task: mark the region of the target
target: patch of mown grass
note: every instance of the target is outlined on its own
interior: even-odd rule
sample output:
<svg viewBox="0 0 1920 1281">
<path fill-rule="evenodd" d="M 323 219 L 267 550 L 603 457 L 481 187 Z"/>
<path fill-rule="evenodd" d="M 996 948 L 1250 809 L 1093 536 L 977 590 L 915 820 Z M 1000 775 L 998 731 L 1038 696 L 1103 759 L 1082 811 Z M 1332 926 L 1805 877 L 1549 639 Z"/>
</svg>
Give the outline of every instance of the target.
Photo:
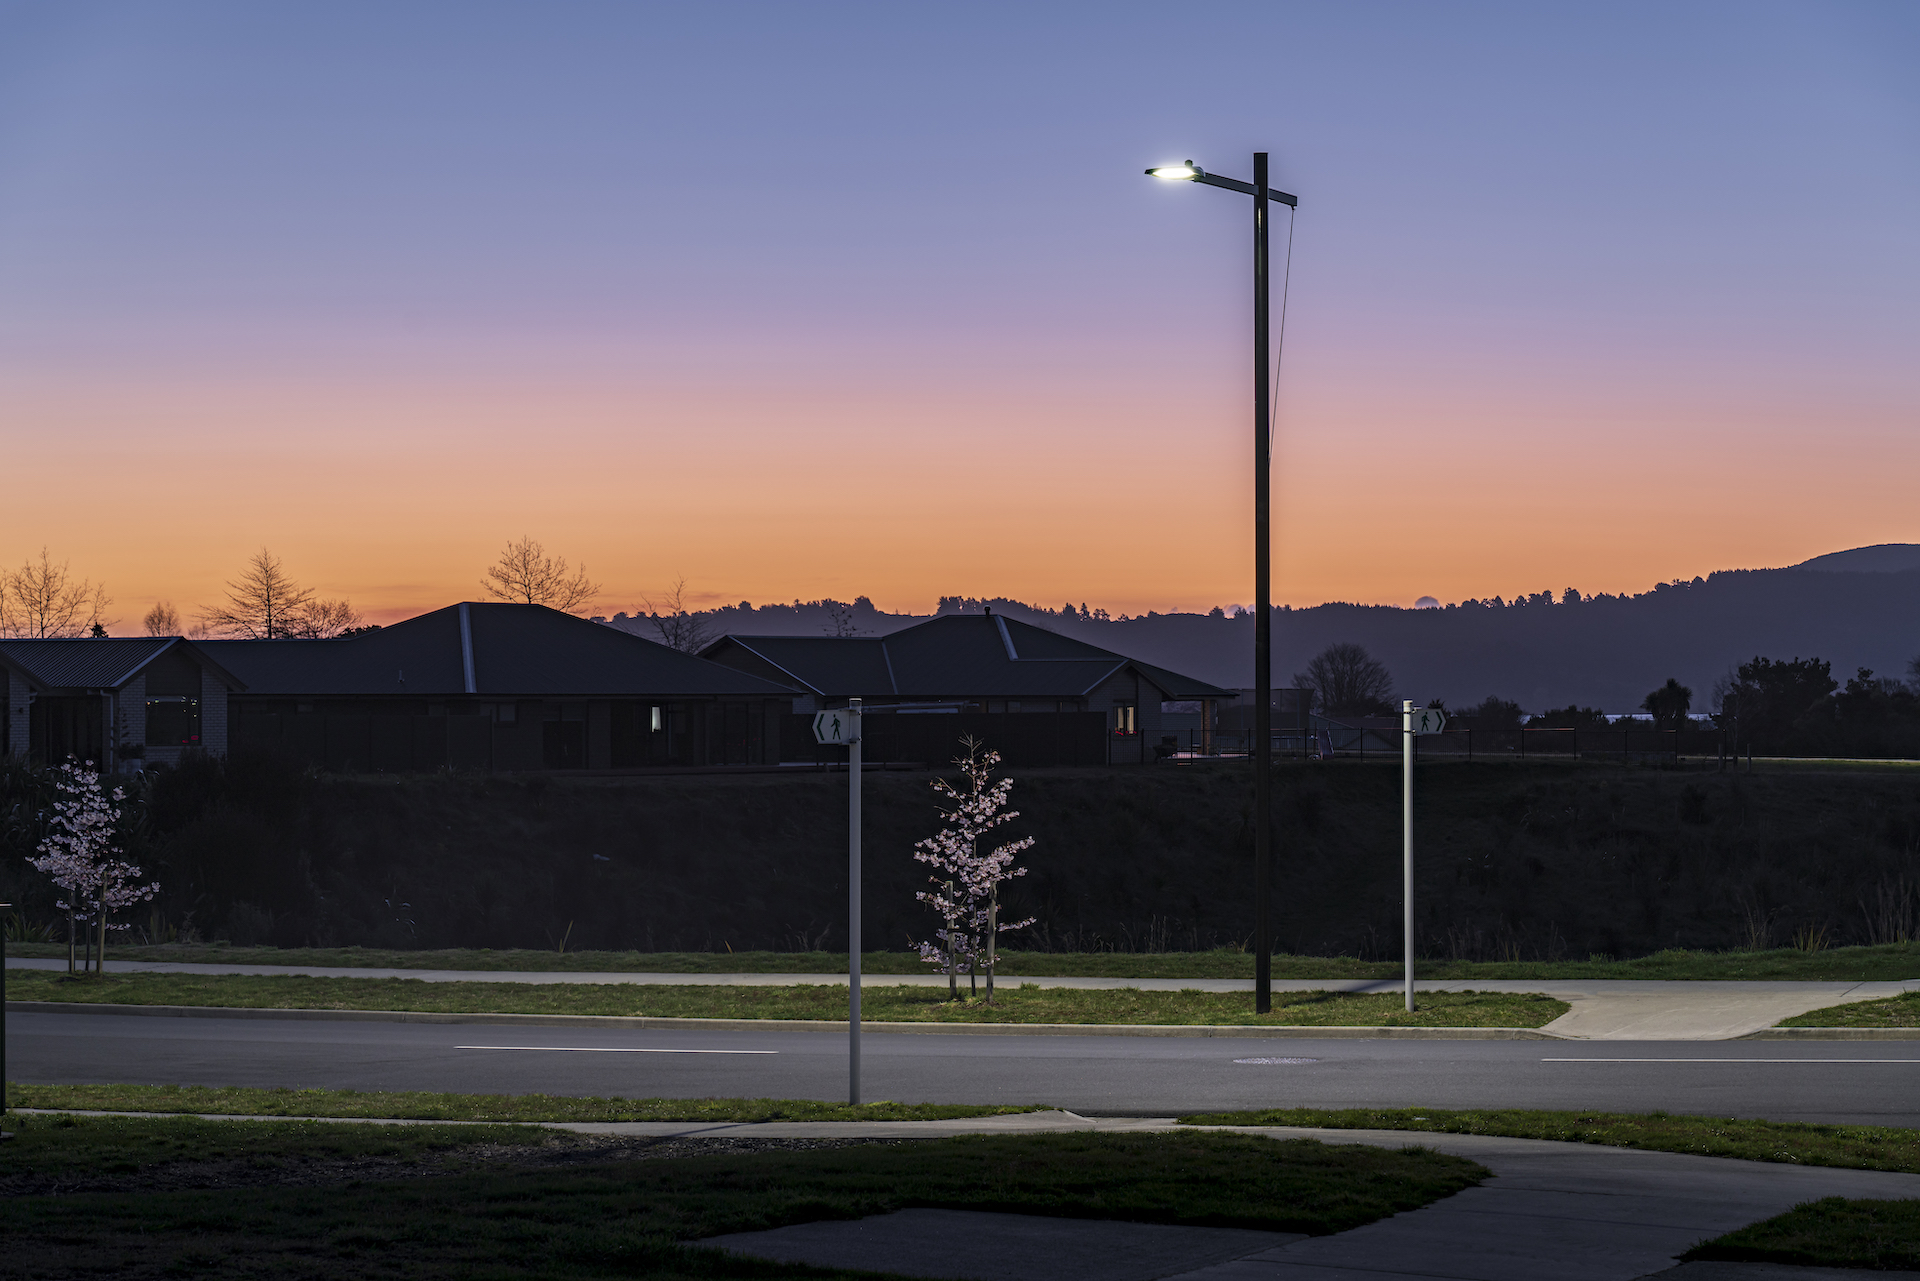
<svg viewBox="0 0 1920 1281">
<path fill-rule="evenodd" d="M 848 989 L 841 985 L 774 986 L 441 982 L 414 979 L 176 974 L 110 974 L 82 976 L 25 970 L 9 980 L 10 1000 L 245 1008 L 369 1010 L 444 1013 L 514 1013 L 683 1018 L 845 1020 Z M 1566 1002 L 1535 994 L 1432 992 L 1421 995 L 1415 1014 L 1406 1014 L 1398 993 L 1275 992 L 1272 1014 L 1256 1015 L 1251 993 L 1168 992 L 1133 989 L 999 988 L 993 1005 L 980 1000 L 949 1001 L 943 987 L 865 985 L 862 1017 L 877 1022 L 1327 1026 L 1457 1026 L 1535 1028 L 1569 1010 Z"/>
<path fill-rule="evenodd" d="M 1920 1028 L 1920 991 L 1910 991 L 1891 998 L 1851 1003 L 1814 1010 L 1782 1020 L 1777 1026 L 1786 1027 Z"/>
<path fill-rule="evenodd" d="M 843 974 L 849 969 L 845 953 L 746 951 L 732 953 L 446 949 L 412 951 L 365 948 L 280 948 L 169 944 L 113 946 L 110 959 L 225 964 L 555 972 Z M 1416 962 L 1416 977 L 1435 980 L 1618 979 L 1713 980 L 1895 980 L 1920 978 L 1920 943 L 1828 948 L 1813 953 L 1793 948 L 1719 952 L 1672 949 L 1626 960 L 1480 962 L 1427 959 Z M 1102 952 L 1090 953 L 1002 951 L 1001 973 L 1023 977 L 1194 978 L 1253 978 L 1254 955 L 1234 948 L 1208 951 L 1159 953 Z M 1402 974 L 1401 962 L 1280 954 L 1273 956 L 1273 977 L 1285 979 L 1390 979 Z M 927 974 L 932 971 L 915 953 L 871 952 L 862 955 L 862 971 L 869 975 Z M 65 958 L 65 944 L 10 943 L 9 955 L 47 959 Z"/>
<path fill-rule="evenodd" d="M 1271 1126 L 1418 1131 L 1551 1140 L 1771 1162 L 1920 1173 L 1920 1131 L 1905 1128 L 1837 1125 L 1653 1113 L 1633 1114 L 1506 1109 L 1459 1111 L 1431 1109 L 1322 1109 L 1298 1108 L 1197 1114 L 1181 1118 L 1181 1124 L 1212 1126 Z"/>
<path fill-rule="evenodd" d="M 1741 1262 L 1766 1262 L 1817 1267 L 1908 1271 L 1920 1270 L 1920 1200 L 1856 1200 L 1833 1197 L 1802 1204 L 1788 1212 L 1693 1247 L 1681 1257 L 1683 1261 L 1707 1260 Z"/>
<path fill-rule="evenodd" d="M 21 1108 L 246 1116 L 422 1120 L 460 1122 L 610 1122 L 926 1121 L 1015 1114 L 1044 1110 L 1044 1105 L 990 1105 L 904 1104 L 884 1101 L 855 1106 L 811 1100 L 705 1098 L 695 1099 L 570 1097 L 538 1094 L 516 1095 L 123 1084 L 41 1085 L 8 1083 L 6 1105 Z"/>
<path fill-rule="evenodd" d="M 390 1158 L 413 1162 L 479 1143 L 534 1147 L 571 1138 L 567 1133 L 526 1126 L 413 1125 L 389 1126 L 300 1121 L 266 1123 L 206 1121 L 193 1117 L 88 1117 L 14 1114 L 6 1119 L 13 1138 L 0 1146 L 0 1178 L 29 1171 L 38 1174 L 124 1174 L 152 1166 L 183 1161 Z"/>
<path fill-rule="evenodd" d="M 132 1278 L 481 1277 L 821 1277 L 823 1273 L 735 1258 L 679 1244 L 719 1234 L 928 1206 L 1327 1234 L 1430 1203 L 1481 1181 L 1488 1172 L 1471 1162 L 1416 1148 L 1397 1151 L 1225 1134 L 1072 1134 L 968 1137 L 832 1149 L 670 1159 L 324 1188 L 18 1197 L 0 1203 L 8 1266 L 41 1278 L 105 1274 Z"/>
</svg>

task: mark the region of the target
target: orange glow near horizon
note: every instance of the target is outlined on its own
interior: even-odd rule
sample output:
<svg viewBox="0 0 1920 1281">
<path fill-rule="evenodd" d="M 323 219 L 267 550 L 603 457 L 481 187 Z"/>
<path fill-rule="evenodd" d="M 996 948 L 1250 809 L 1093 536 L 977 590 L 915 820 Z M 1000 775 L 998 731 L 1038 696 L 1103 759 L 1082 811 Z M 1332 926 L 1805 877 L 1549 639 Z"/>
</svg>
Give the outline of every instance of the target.
<svg viewBox="0 0 1920 1281">
<path fill-rule="evenodd" d="M 241 387 L 18 385 L 5 404 L 8 420 L 36 425 L 10 448 L 17 475 L 70 475 L 84 459 L 85 485 L 13 487 L 0 530 L 10 564 L 45 546 L 112 593 L 115 634 L 132 634 L 150 603 L 170 599 L 188 619 L 263 545 L 301 582 L 384 623 L 480 594 L 479 576 L 508 540 L 527 534 L 587 569 L 604 588 L 601 612 L 633 611 L 681 575 L 699 605 L 868 595 L 884 611 L 927 613 L 940 595 L 1002 596 L 1048 606 L 1087 603 L 1117 613 L 1196 611 L 1250 600 L 1250 507 L 1241 410 L 1225 397 L 1180 405 L 1002 387 L 924 406 L 906 388 L 864 387 L 859 398 L 607 386 L 599 390 L 394 384 L 355 390 L 292 380 Z M 1430 388 L 1349 395 L 1329 387 L 1287 405 L 1277 449 L 1275 601 L 1301 607 L 1331 600 L 1396 604 L 1544 590 L 1632 591 L 1718 569 L 1785 565 L 1846 546 L 1920 538 L 1906 479 L 1920 472 L 1920 447 L 1885 421 L 1886 454 L 1845 491 L 1794 493 L 1797 478 L 1830 467 L 1806 417 L 1786 408 L 1656 414 L 1618 403 L 1546 419 L 1547 391 L 1415 417 Z"/>
</svg>

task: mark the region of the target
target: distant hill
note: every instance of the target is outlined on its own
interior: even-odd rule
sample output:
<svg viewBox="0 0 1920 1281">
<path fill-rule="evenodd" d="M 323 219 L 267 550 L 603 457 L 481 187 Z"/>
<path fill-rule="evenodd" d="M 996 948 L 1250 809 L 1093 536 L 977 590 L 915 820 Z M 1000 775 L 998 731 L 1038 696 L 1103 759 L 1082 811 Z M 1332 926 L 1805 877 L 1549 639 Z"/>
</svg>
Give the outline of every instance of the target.
<svg viewBox="0 0 1920 1281">
<path fill-rule="evenodd" d="M 1575 703 L 1617 713 L 1636 710 L 1645 694 L 1673 676 L 1694 690 L 1696 710 L 1707 710 L 1715 681 L 1753 656 L 1828 658 L 1838 679 L 1866 666 L 1882 676 L 1906 677 L 1920 650 L 1920 544 L 1887 544 L 1825 555 L 1791 568 L 1725 571 L 1633 595 L 1466 602 L 1424 609 L 1334 603 L 1275 611 L 1273 681 L 1284 686 L 1323 647 L 1337 641 L 1358 641 L 1389 667 L 1400 696 L 1462 707 L 1495 693 L 1533 711 Z M 1001 612 L 1222 686 L 1250 687 L 1253 618 L 1159 613 L 1110 620 L 1070 607 L 1056 610 L 1009 600 L 942 599 L 938 612 Z M 743 603 L 706 614 L 714 633 L 831 635 L 838 610 L 864 635 L 884 635 L 927 617 L 883 612 L 862 597 L 848 606 L 822 601 L 756 607 Z M 646 619 L 615 619 L 615 623 L 649 635 Z"/>
<path fill-rule="evenodd" d="M 1809 559 L 1793 568 L 1831 572 L 1894 573 L 1920 569 L 1920 544 L 1893 543 L 1869 546 L 1831 553 Z"/>
<path fill-rule="evenodd" d="M 1901 572 L 1813 572 L 1797 569 L 1727 571 L 1633 596 L 1588 598 L 1566 603 L 1463 604 L 1425 610 L 1334 604 L 1276 613 L 1274 678 L 1281 684 L 1327 644 L 1343 640 L 1361 642 L 1394 673 L 1399 694 L 1422 702 L 1438 696 L 1457 708 L 1496 693 L 1534 711 L 1575 703 L 1614 712 L 1635 711 L 1645 694 L 1672 676 L 1694 689 L 1696 709 L 1706 710 L 1715 680 L 1755 656 L 1828 658 L 1838 678 L 1866 666 L 1881 675 L 1903 677 L 1920 651 L 1920 568 Z M 1243 687 L 1250 684 L 1251 618 L 1213 619 L 1189 614 L 1107 624 L 1098 643 L 1214 682 Z"/>
</svg>

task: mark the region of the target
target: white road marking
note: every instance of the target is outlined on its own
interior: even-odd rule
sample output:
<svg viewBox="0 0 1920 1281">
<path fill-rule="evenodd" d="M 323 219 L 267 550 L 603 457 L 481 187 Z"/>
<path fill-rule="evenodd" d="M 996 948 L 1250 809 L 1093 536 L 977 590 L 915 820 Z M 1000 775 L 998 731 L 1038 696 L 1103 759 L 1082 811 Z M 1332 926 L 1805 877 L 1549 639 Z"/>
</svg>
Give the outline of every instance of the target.
<svg viewBox="0 0 1920 1281">
<path fill-rule="evenodd" d="M 454 1048 L 465 1050 L 540 1051 L 571 1052 L 702 1054 L 775 1055 L 778 1051 L 764 1050 L 604 1047 L 563 1047 L 551 1046 L 461 1045 Z"/>
<path fill-rule="evenodd" d="M 1542 1058 L 1541 1063 L 1688 1063 L 1741 1064 L 1752 1063 L 1779 1064 L 1920 1064 L 1920 1058 L 1859 1059 L 1789 1058 L 1712 1058 L 1690 1057 L 1656 1058 L 1624 1057 L 1620 1058 L 1586 1057 L 1578 1058 L 1565 1057 L 1561 1058 Z"/>
</svg>

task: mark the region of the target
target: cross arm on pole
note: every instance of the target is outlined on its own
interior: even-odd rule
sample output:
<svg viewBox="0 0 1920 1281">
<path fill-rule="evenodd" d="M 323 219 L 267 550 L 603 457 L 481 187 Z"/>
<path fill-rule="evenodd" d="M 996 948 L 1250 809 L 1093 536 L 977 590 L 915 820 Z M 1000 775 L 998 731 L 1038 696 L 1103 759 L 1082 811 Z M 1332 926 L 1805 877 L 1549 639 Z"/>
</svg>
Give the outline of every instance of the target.
<svg viewBox="0 0 1920 1281">
<path fill-rule="evenodd" d="M 1203 173 L 1192 180 L 1199 183 L 1218 187 L 1249 195 L 1257 195 L 1257 189 L 1253 184 L 1208 173 Z M 1294 195 L 1269 187 L 1266 194 L 1270 200 L 1285 204 L 1291 207 L 1297 207 L 1298 201 Z"/>
</svg>

